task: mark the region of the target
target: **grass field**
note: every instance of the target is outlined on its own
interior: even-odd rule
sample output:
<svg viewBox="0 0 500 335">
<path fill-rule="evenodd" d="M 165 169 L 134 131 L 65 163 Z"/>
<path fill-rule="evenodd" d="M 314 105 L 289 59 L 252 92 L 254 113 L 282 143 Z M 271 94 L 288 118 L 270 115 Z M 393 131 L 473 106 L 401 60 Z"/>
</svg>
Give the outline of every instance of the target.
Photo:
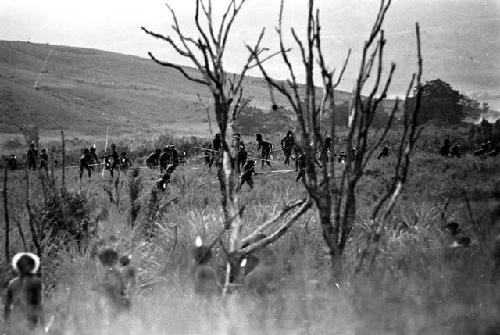
<svg viewBox="0 0 500 335">
<path fill-rule="evenodd" d="M 174 173 L 172 182 L 164 194 L 153 194 L 154 183 L 160 176 L 158 172 L 140 167 L 137 179 L 122 173 L 112 181 L 107 172 L 101 180 L 100 172 L 80 183 L 77 168 L 68 168 L 66 177 L 67 193 L 80 201 L 80 210 L 64 212 L 68 220 L 86 218 L 98 234 L 78 248 L 76 243 L 60 244 L 66 239 L 60 237 L 46 245 L 42 259 L 42 270 L 45 287 L 45 306 L 48 317 L 54 316 L 52 328 L 54 334 L 363 334 L 495 334 L 490 327 L 499 326 L 500 298 L 498 287 L 491 283 L 493 238 L 498 231 L 498 217 L 492 214 L 498 205 L 500 161 L 494 157 L 483 159 L 469 155 L 459 158 L 443 158 L 434 153 L 433 134 L 425 138 L 413 158 L 409 182 L 386 228 L 378 257 L 370 273 L 354 275 L 353 270 L 359 251 L 366 243 L 369 211 L 391 176 L 393 159 L 371 161 L 358 189 L 356 225 L 344 256 L 346 275 L 338 287 L 328 285 L 330 279 L 328 254 L 314 210 L 305 214 L 285 236 L 271 246 L 279 258 L 280 288 L 264 305 L 244 295 L 231 295 L 228 299 L 206 302 L 192 295 L 189 251 L 197 234 L 211 242 L 223 224 L 216 169 L 209 170 L 195 154 Z M 93 246 L 108 245 L 132 255 L 133 264 L 138 268 L 138 281 L 133 293 L 133 306 L 130 313 L 113 320 L 103 310 L 101 298 L 92 289 L 102 270 L 91 256 Z M 304 197 L 306 193 L 302 185 L 295 183 L 295 171 L 281 174 L 257 174 L 255 190 L 242 189 L 241 204 L 245 205 L 243 235 L 278 211 L 286 204 Z M 32 251 L 25 194 L 26 184 L 24 171 L 9 171 L 7 188 L 9 213 L 11 224 L 11 254 L 23 249 L 18 227 L 20 226 Z M 473 242 L 471 248 L 448 249 L 449 239 L 442 226 L 443 206 L 449 198 L 450 202 L 445 215 L 447 221 L 457 221 Z M 41 222 L 50 188 L 43 189 L 38 173 L 30 172 L 30 200 L 34 222 Z M 139 207 L 136 221 L 131 221 L 131 186 L 139 191 L 132 201 Z M 213 264 L 217 269 L 224 264 L 224 253 L 216 246 Z M 55 169 L 55 189 L 61 187 L 61 170 Z M 273 170 L 290 169 L 280 163 L 273 163 Z M 2 271 L 3 288 L 9 276 L 8 271 Z M 464 200 L 464 191 L 470 201 L 470 214 Z M 3 243 L 5 235 L 2 228 L 0 239 Z"/>
</svg>

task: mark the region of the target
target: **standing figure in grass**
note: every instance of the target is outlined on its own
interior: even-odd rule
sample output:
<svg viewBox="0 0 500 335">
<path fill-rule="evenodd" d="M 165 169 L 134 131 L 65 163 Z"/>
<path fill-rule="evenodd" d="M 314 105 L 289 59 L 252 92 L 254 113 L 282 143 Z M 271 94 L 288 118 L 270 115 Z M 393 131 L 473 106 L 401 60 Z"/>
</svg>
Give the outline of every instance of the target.
<svg viewBox="0 0 500 335">
<path fill-rule="evenodd" d="M 42 169 L 46 171 L 48 171 L 48 162 L 49 158 L 47 152 L 45 148 L 44 147 L 41 151 L 40 158 L 39 167 L 40 171 Z"/>
<path fill-rule="evenodd" d="M 121 267 L 121 272 L 125 287 L 125 294 L 130 301 L 132 294 L 131 294 L 136 282 L 136 275 L 137 271 L 135 267 L 131 264 L 132 256 L 128 254 L 124 254 L 119 258 L 119 262 Z"/>
<path fill-rule="evenodd" d="M 244 277 L 244 290 L 252 299 L 255 304 L 252 313 L 258 322 L 258 326 L 265 326 L 267 319 L 276 317 L 280 321 L 282 314 L 282 309 L 283 303 L 278 291 L 279 285 L 279 279 L 277 265 L 277 258 L 271 249 L 267 248 L 262 248 L 254 253 L 258 260 L 257 266 Z M 276 312 L 278 314 L 272 315 Z"/>
<path fill-rule="evenodd" d="M 35 143 L 33 142 L 31 142 L 29 146 L 29 148 L 27 152 L 27 161 L 28 169 L 31 169 L 36 170 L 37 168 L 38 155 L 38 151 L 35 147 Z"/>
<path fill-rule="evenodd" d="M 90 180 L 92 169 L 91 164 L 92 160 L 92 156 L 88 148 L 84 148 L 83 153 L 79 160 L 79 167 L 80 171 L 79 176 L 81 181 L 82 178 L 84 173 L 84 170 L 87 170 L 88 177 Z"/>
<path fill-rule="evenodd" d="M 146 164 L 148 168 L 153 169 L 159 166 L 159 159 L 161 154 L 161 150 L 160 149 L 156 149 L 155 152 L 151 153 L 146 159 Z"/>
<path fill-rule="evenodd" d="M 304 154 L 301 152 L 299 152 L 297 158 L 295 162 L 295 171 L 298 172 L 296 179 L 296 183 L 297 182 L 302 179 L 303 181 L 305 177 L 305 174 L 306 162 Z"/>
<path fill-rule="evenodd" d="M 290 129 L 286 135 L 281 141 L 281 146 L 283 150 L 285 159 L 284 160 L 284 164 L 286 165 L 290 165 L 290 158 L 292 154 L 292 150 L 295 146 L 295 141 L 293 133 Z"/>
<path fill-rule="evenodd" d="M 130 309 L 130 301 L 126 293 L 126 287 L 121 272 L 117 266 L 119 258 L 117 252 L 111 248 L 106 248 L 100 252 L 98 256 L 99 260 L 105 269 L 104 275 L 99 285 L 99 290 L 108 303 L 113 315 L 119 312 L 122 312 Z"/>
<path fill-rule="evenodd" d="M 170 157 L 170 146 L 166 146 L 163 150 L 159 157 L 159 159 L 160 171 L 163 172 L 167 167 L 169 163 Z"/>
<path fill-rule="evenodd" d="M 239 134 L 234 134 L 233 142 L 233 146 L 234 150 L 236 153 L 237 164 L 237 168 L 238 172 L 241 172 L 241 170 L 244 166 L 247 160 L 248 155 L 246 149 L 246 147 L 245 143 L 241 140 L 241 135 Z"/>
<path fill-rule="evenodd" d="M 110 174 L 113 179 L 114 171 L 114 170 L 119 168 L 120 160 L 119 154 L 118 153 L 116 149 L 116 145 L 115 144 L 111 144 L 111 151 L 109 154 L 105 153 L 103 157 L 104 159 L 105 165 L 105 169 L 110 171 Z"/>
<path fill-rule="evenodd" d="M 255 174 L 255 161 L 253 160 L 248 160 L 244 167 L 243 168 L 243 172 L 240 178 L 240 182 L 238 188 L 239 189 L 246 183 L 249 185 L 250 189 L 253 189 L 254 183 L 252 176 Z"/>
<path fill-rule="evenodd" d="M 170 153 L 169 160 L 169 164 L 174 166 L 175 169 L 181 162 L 180 155 L 179 157 L 179 152 L 176 150 L 175 145 L 170 145 L 169 149 Z"/>
<path fill-rule="evenodd" d="M 8 159 L 7 162 L 8 165 L 11 170 L 15 170 L 17 167 L 17 159 L 15 155 L 13 154 L 11 154 Z"/>
<path fill-rule="evenodd" d="M 215 135 L 214 141 L 213 139 L 212 143 L 213 153 L 213 158 L 212 163 L 215 162 L 216 167 L 221 167 L 222 165 L 222 145 L 223 145 L 220 132 Z"/>
<path fill-rule="evenodd" d="M 258 142 L 258 146 L 257 150 L 262 152 L 261 157 L 262 169 L 264 168 L 264 164 L 267 164 L 271 169 L 271 162 L 270 164 L 272 149 L 273 147 L 271 143 L 267 141 L 263 140 L 262 134 L 256 134 L 256 141 Z"/>
<path fill-rule="evenodd" d="M 131 161 L 128 157 L 126 153 L 127 152 L 122 152 L 121 155 L 119 163 L 119 168 L 124 171 L 128 169 L 128 168 L 132 166 L 132 162 Z"/>
<path fill-rule="evenodd" d="M 91 162 L 90 160 L 91 165 L 99 165 L 99 159 L 97 155 L 95 146 L 94 146 L 90 148 L 90 150 Z"/>
<path fill-rule="evenodd" d="M 440 155 L 444 157 L 448 157 L 450 154 L 451 145 L 451 141 L 449 139 L 445 139 L 444 144 L 441 146 L 440 151 Z"/>
<path fill-rule="evenodd" d="M 276 271 L 277 258 L 272 250 L 268 248 L 263 248 L 254 253 L 258 260 L 257 266 L 250 272 L 246 276 L 244 281 L 247 292 L 256 297 L 263 298 L 277 289 L 278 285 L 278 277 Z"/>
<path fill-rule="evenodd" d="M 28 252 L 16 253 L 12 260 L 12 265 L 18 276 L 9 282 L 6 293 L 4 311 L 4 317 L 5 323 L 11 334 L 26 334 L 30 333 L 37 327 L 44 326 L 44 319 L 42 301 L 42 284 L 38 274 L 40 263 L 39 257 L 32 253 Z"/>
<path fill-rule="evenodd" d="M 205 165 L 211 168 L 211 167 L 213 163 L 213 150 L 212 152 L 210 143 L 206 143 L 202 145 L 202 150 L 204 157 L 203 156 Z"/>
<path fill-rule="evenodd" d="M 211 299 L 217 296 L 221 293 L 221 289 L 216 271 L 209 263 L 210 263 L 212 256 L 210 248 L 206 246 L 204 246 L 201 237 L 197 236 L 195 240 L 195 246 L 192 251 L 192 256 L 194 260 L 193 276 L 194 292 L 196 295 Z"/>
</svg>

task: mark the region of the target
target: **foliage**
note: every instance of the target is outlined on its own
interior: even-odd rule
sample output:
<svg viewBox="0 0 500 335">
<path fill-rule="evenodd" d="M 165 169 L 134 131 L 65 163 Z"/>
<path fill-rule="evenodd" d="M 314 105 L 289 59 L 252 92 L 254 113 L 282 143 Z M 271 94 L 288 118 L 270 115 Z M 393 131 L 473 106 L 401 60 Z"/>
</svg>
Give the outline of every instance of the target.
<svg viewBox="0 0 500 335">
<path fill-rule="evenodd" d="M 34 214 L 34 220 L 39 228 L 39 232 L 40 240 L 50 241 L 56 239 L 61 239 L 65 241 L 69 244 L 73 242 L 80 242 L 93 236 L 94 231 L 89 226 L 89 216 L 86 196 L 81 194 L 65 191 L 63 195 L 55 195 L 48 198 L 42 210 Z"/>
<path fill-rule="evenodd" d="M 425 83 L 414 89 L 414 94 L 421 90 L 422 98 L 422 111 L 419 116 L 419 123 L 422 124 L 430 122 L 435 122 L 439 124 L 456 124 L 462 122 L 466 117 L 475 120 L 487 110 L 481 108 L 479 102 L 467 96 L 452 88 L 450 84 L 440 79 L 434 79 Z M 414 104 L 414 99 L 411 98 L 408 105 L 411 109 Z"/>
</svg>

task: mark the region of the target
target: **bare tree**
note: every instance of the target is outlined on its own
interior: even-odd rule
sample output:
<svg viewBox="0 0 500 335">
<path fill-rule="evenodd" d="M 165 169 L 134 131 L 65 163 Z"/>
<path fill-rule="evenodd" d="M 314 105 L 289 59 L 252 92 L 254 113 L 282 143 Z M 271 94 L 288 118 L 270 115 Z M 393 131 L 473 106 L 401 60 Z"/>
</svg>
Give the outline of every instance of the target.
<svg viewBox="0 0 500 335">
<path fill-rule="evenodd" d="M 325 61 L 321 41 L 321 30 L 319 10 L 314 8 L 314 0 L 309 0 L 308 6 L 306 42 L 301 40 L 293 27 L 291 34 L 298 47 L 305 72 L 305 90 L 301 91 L 296 74 L 289 57 L 289 52 L 284 43 L 284 33 L 282 27 L 284 4 L 282 0 L 277 31 L 279 38 L 279 51 L 289 72 L 289 79 L 285 82 L 272 79 L 260 61 L 261 56 L 255 48 L 247 46 L 252 55 L 257 59 L 257 64 L 270 87 L 286 97 L 298 120 L 301 141 L 300 145 L 306 160 L 304 185 L 316 206 L 324 240 L 329 249 L 334 277 L 339 281 L 342 276 L 342 257 L 355 220 L 356 206 L 356 186 L 375 151 L 379 149 L 391 126 L 400 102 L 396 100 L 385 128 L 379 138 L 374 138 L 370 130 L 376 111 L 386 97 L 396 66 L 392 62 L 386 81 L 382 80 L 384 47 L 386 43 L 382 26 L 386 14 L 391 4 L 391 0 L 381 0 L 379 10 L 369 36 L 364 45 L 356 85 L 353 92 L 345 150 L 347 154 L 346 163 L 340 176 L 336 178 L 336 163 L 328 154 L 328 143 L 322 132 L 325 131 L 331 139 L 335 139 L 335 112 L 334 89 L 339 85 L 349 60 L 351 53 L 350 49 L 342 68 L 334 80 L 336 69 L 330 70 Z M 417 97 L 414 109 L 405 108 L 401 137 L 399 142 L 393 180 L 372 210 L 370 219 L 373 230 L 373 246 L 379 240 L 383 227 L 383 223 L 388 217 L 407 179 L 410 156 L 419 133 L 416 127 L 416 119 L 419 109 L 420 96 Z M 406 96 L 406 102 L 416 79 L 418 88 L 422 71 L 419 28 L 417 23 L 416 28 L 418 59 L 418 72 L 412 76 Z M 315 84 L 315 70 L 319 70 L 323 90 L 320 96 Z M 325 115 L 331 120 L 328 129 L 321 128 Z M 368 87 L 368 78 L 373 80 L 372 86 Z M 319 149 L 319 163 L 315 156 Z"/>
<path fill-rule="evenodd" d="M 227 142 L 233 138 L 234 123 L 239 113 L 246 103 L 243 97 L 243 81 L 248 70 L 256 66 L 255 60 L 258 55 L 268 50 L 260 47 L 261 42 L 264 35 L 264 28 L 260 32 L 257 41 L 239 74 L 230 75 L 224 70 L 223 60 L 230 32 L 236 18 L 246 0 L 230 0 L 217 27 L 214 21 L 212 1 L 196 0 L 196 6 L 194 20 L 198 36 L 194 37 L 185 35 L 181 30 L 175 11 L 167 4 L 173 19 L 173 36 L 159 34 L 142 27 L 143 31 L 149 35 L 164 41 L 179 54 L 191 62 L 200 73 L 193 74 L 181 66 L 167 61 L 159 60 L 149 51 L 150 58 L 160 65 L 175 69 L 190 81 L 206 86 L 211 92 L 216 120 L 222 140 L 222 165 L 219 169 L 218 175 L 225 220 L 225 229 L 230 229 L 230 241 L 229 252 L 233 269 L 237 267 L 241 242 L 241 211 L 237 189 L 239 178 L 236 163 L 237 151 Z M 302 214 L 303 208 L 308 207 L 309 201 L 304 201 L 305 205 L 297 210 Z M 261 63 L 274 55 L 260 59 Z M 274 239 L 266 239 L 267 243 L 271 243 Z M 286 231 L 286 227 L 282 225 L 281 230 Z"/>
</svg>

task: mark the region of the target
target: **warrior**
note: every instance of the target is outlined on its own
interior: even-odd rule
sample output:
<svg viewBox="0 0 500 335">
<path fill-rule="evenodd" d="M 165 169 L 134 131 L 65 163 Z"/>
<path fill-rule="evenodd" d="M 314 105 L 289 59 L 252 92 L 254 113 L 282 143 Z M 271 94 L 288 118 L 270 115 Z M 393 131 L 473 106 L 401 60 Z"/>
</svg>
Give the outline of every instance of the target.
<svg viewBox="0 0 500 335">
<path fill-rule="evenodd" d="M 285 166 L 290 164 L 290 159 L 292 152 L 292 150 L 295 146 L 295 141 L 293 133 L 290 129 L 286 135 L 281 141 L 281 146 L 283 150 L 285 159 L 284 162 Z"/>
<path fill-rule="evenodd" d="M 271 143 L 267 141 L 263 140 L 262 134 L 256 134 L 256 141 L 258 142 L 258 146 L 257 150 L 262 150 L 261 159 L 262 164 L 262 168 L 264 168 L 264 164 L 267 164 L 270 168 L 271 166 L 271 162 L 270 164 L 272 149 L 273 147 Z"/>
<path fill-rule="evenodd" d="M 9 282 L 5 299 L 4 314 L 5 321 L 12 334 L 24 333 L 24 331 L 33 330 L 35 327 L 44 325 L 44 319 L 42 301 L 42 284 L 38 272 L 40 265 L 40 258 L 33 253 L 27 252 L 16 253 L 12 260 L 12 265 L 17 274 L 17 276 Z"/>
<path fill-rule="evenodd" d="M 38 157 L 38 152 L 35 146 L 34 142 L 32 142 L 29 147 L 28 151 L 27 152 L 27 159 L 28 169 L 31 169 L 36 170 Z"/>
</svg>

